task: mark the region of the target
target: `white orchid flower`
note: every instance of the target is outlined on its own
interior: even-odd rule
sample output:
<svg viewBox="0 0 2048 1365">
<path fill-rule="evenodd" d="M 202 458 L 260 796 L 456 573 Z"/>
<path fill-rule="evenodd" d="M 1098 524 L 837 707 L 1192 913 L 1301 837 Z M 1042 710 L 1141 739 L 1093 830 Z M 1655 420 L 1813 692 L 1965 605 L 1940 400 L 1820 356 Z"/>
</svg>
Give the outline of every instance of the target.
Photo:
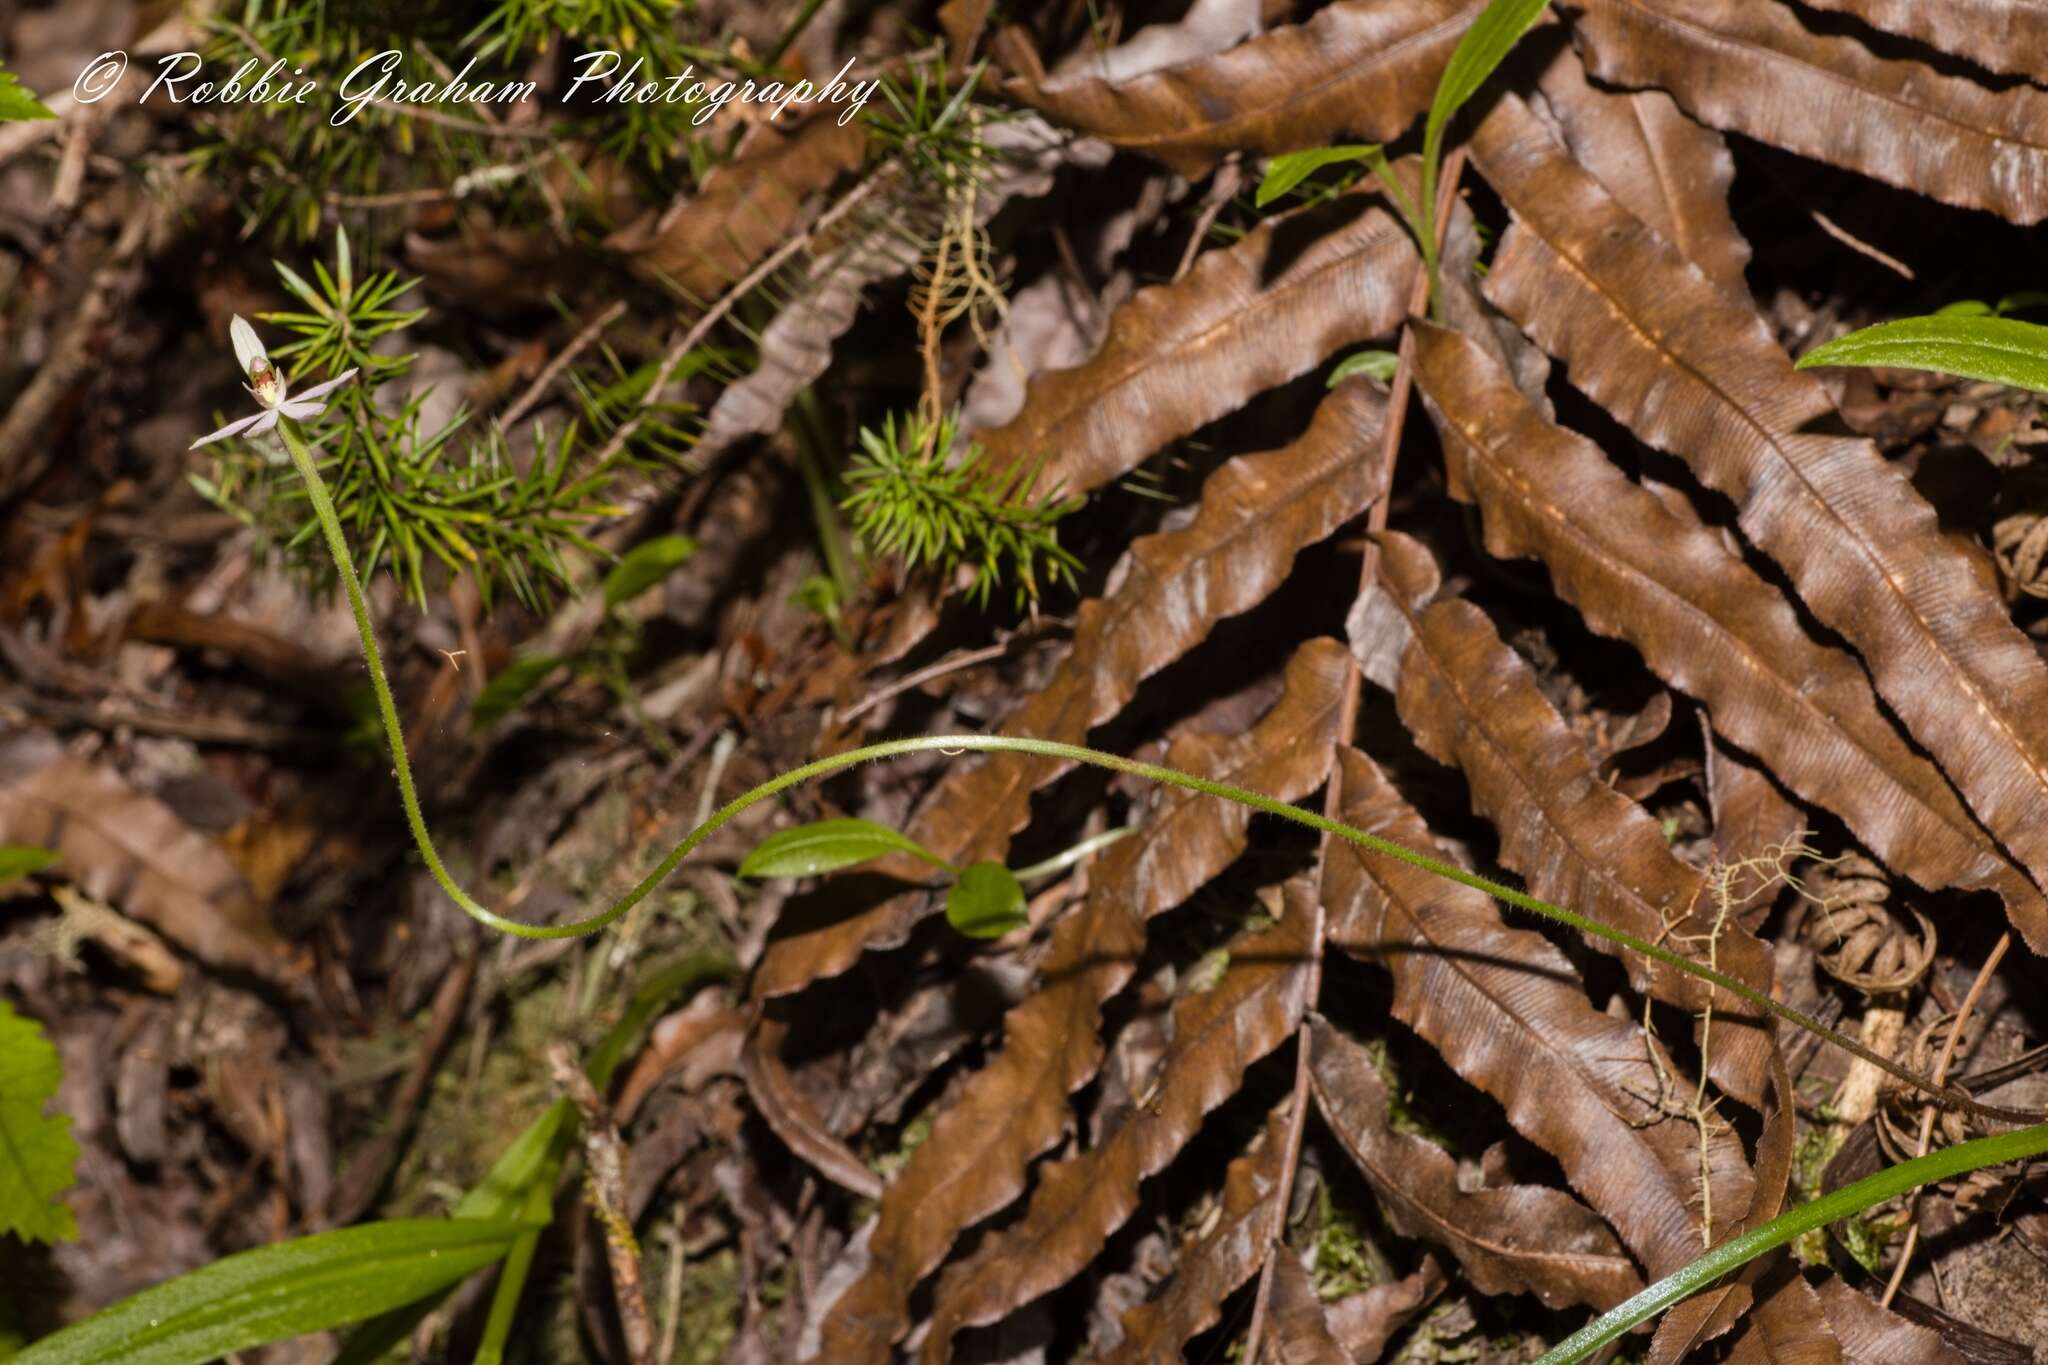
<svg viewBox="0 0 2048 1365">
<path fill-rule="evenodd" d="M 303 421 L 322 414 L 326 404 L 318 400 L 357 374 L 356 367 L 293 398 L 288 396 L 285 380 L 266 355 L 253 327 L 237 314 L 231 321 L 230 331 L 237 358 L 251 381 L 245 387 L 261 406 L 259 413 L 239 419 L 192 443 L 192 449 L 235 435 L 256 435 L 272 430 L 283 416 Z"/>
</svg>

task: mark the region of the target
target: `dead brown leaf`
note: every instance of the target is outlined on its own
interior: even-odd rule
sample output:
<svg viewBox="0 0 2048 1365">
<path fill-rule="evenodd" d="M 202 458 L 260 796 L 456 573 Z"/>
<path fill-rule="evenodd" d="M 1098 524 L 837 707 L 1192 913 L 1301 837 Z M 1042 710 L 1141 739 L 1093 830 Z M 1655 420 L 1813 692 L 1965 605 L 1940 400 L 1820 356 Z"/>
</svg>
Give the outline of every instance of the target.
<svg viewBox="0 0 2048 1365">
<path fill-rule="evenodd" d="M 1653 1042 L 1637 1024 L 1594 1010 L 1570 961 L 1539 933 L 1505 926 L 1494 903 L 1483 894 L 1348 844 L 1332 849 L 1325 863 L 1324 895 L 1333 946 L 1382 966 L 1395 980 L 1394 1014 L 1438 1050 L 1459 1075 L 1500 1102 L 1515 1129 L 1557 1157 L 1572 1188 L 1609 1222 L 1654 1278 L 1668 1274 L 1704 1251 L 1697 1201 L 1701 1156 L 1698 1130 L 1670 1105 L 1672 1085 L 1691 1091 L 1653 1052 Z M 1349 748 L 1340 752 L 1345 821 L 1415 849 L 1441 852 L 1426 826 L 1368 757 Z M 1753 1184 L 1738 1141 L 1723 1128 L 1709 1135 L 1716 1228 L 1724 1228 L 1747 1209 Z"/>
<path fill-rule="evenodd" d="M 1988 209 L 2022 225 L 2048 216 L 2048 93 L 2023 83 L 1997 92 L 1918 62 L 1880 58 L 1850 36 L 1819 36 L 1803 27 L 1791 6 L 1754 0 L 1585 0 L 1574 29 L 1594 77 L 1620 85 L 1661 87 L 1700 120 L 1963 207 Z"/>
<path fill-rule="evenodd" d="M 1267 1354 L 1260 1357 L 1282 1365 L 1353 1365 L 1352 1357 L 1336 1342 L 1322 1302 L 1300 1255 L 1289 1247 L 1279 1247 L 1273 1253 L 1270 1333 Z"/>
<path fill-rule="evenodd" d="M 1349 195 L 1327 207 L 1267 221 L 1230 248 L 1203 252 L 1180 280 L 1140 291 L 1112 315 L 1106 341 L 1084 365 L 1034 376 L 1020 417 L 979 434 L 993 470 L 1038 465 L 1036 487 L 1085 494 L 1128 472 L 1156 450 L 1239 408 L 1248 398 L 1309 371 L 1337 350 L 1389 332 L 1403 317 L 1419 258 L 1407 232 L 1373 195 Z"/>
<path fill-rule="evenodd" d="M 1618 201 L 1702 270 L 1717 286 L 1740 300 L 1749 296 L 1744 273 L 1752 252 L 1729 213 L 1728 196 L 1735 165 L 1722 135 L 1692 120 L 1663 90 L 1614 91 L 1591 85 L 1577 50 L 1562 43 L 1540 77 L 1540 93 L 1574 158 L 1608 188 Z"/>
<path fill-rule="evenodd" d="M 993 1322 L 1081 1273 L 1138 1205 L 1140 1184 L 1163 1169 L 1197 1132 L 1205 1115 L 1237 1092 L 1247 1068 L 1289 1039 L 1304 1014 L 1315 979 L 1320 925 L 1312 877 L 1288 882 L 1278 925 L 1242 931 L 1225 946 L 1228 966 L 1214 987 L 1185 994 L 1176 1001 L 1171 1041 L 1135 1111 L 1097 1147 L 1044 1169 L 1023 1220 L 993 1235 L 972 1257 L 948 1269 L 941 1279 L 922 1358 L 930 1365 L 948 1360 L 953 1338 L 963 1328 Z"/>
<path fill-rule="evenodd" d="M 1022 73 L 1005 83 L 1006 92 L 1058 122 L 1102 137 L 1116 146 L 1153 155 L 1187 178 L 1200 177 L 1231 151 L 1275 153 L 1316 146 L 1353 134 L 1368 140 L 1391 141 L 1427 108 L 1450 52 L 1483 6 L 1474 0 L 1338 0 L 1303 24 L 1283 27 L 1212 56 L 1119 83 L 1090 78 L 1047 81 L 1028 48 L 1014 42 L 1007 47 Z"/>
<path fill-rule="evenodd" d="M 892 1343 L 908 1330 L 908 1297 L 965 1228 L 1014 1199 L 1025 1187 L 1027 1163 L 1052 1145 L 1071 1120 L 1068 1096 L 1094 1076 L 1104 1055 L 1099 1035 L 1100 1005 L 1127 981 L 1144 946 L 1145 920 L 1174 907 L 1243 852 L 1249 813 L 1234 805 L 1173 788 L 1163 791 L 1142 832 L 1105 851 L 1082 909 L 1059 924 L 1039 971 L 1045 986 L 1006 1015 L 1002 1052 L 966 1083 L 884 1196 L 865 1272 L 834 1305 L 823 1335 L 830 1360 L 886 1359 Z M 1170 747 L 1168 763 L 1295 799 L 1324 781 L 1351 664 L 1335 641 L 1312 640 L 1296 653 L 1282 698 L 1247 735 L 1186 736 Z"/>
<path fill-rule="evenodd" d="M 1965 1357 L 1944 1342 L 1937 1332 L 1899 1317 L 1832 1275 L 1818 1285 L 1817 1296 L 1826 1319 L 1842 1345 L 1845 1359 L 1852 1365 L 1964 1365 Z"/>
<path fill-rule="evenodd" d="M 1971 60 L 1991 71 L 2031 78 L 2039 76 L 2038 54 L 2048 50 L 2048 12 L 2030 0 L 1950 0 L 1937 4 L 1919 3 L 1915 0 L 1803 0 L 1811 8 L 1851 14 L 1873 28 L 1923 42 L 1940 51 Z"/>
<path fill-rule="evenodd" d="M 1723 294 L 1579 170 L 1517 98 L 1498 99 L 1475 138 L 1475 160 L 1517 217 L 1487 280 L 1486 294 L 1567 365 L 1574 381 L 1651 444 L 1687 459 L 1703 482 L 1736 501 L 1744 534 L 1782 564 L 1810 610 L 1859 649 L 1881 694 L 1940 765 L 1990 832 L 2015 854 L 2038 887 L 2048 880 L 2048 830 L 2035 816 L 2048 802 L 2048 670 L 1985 579 L 1940 531 L 1933 508 L 1869 441 L 1801 431 L 1833 408 L 1819 383 L 1795 371 L 1758 316 Z M 2014 923 L 2038 950 L 2048 949 L 2048 916 L 2008 906 Z"/>
<path fill-rule="evenodd" d="M 53 848 L 63 855 L 57 869 L 91 896 L 152 927 L 208 964 L 282 982 L 292 979 L 290 945 L 276 932 L 243 876 L 218 842 L 187 826 L 163 803 L 132 788 L 108 766 L 65 754 L 53 739 L 36 732 L 19 732 L 0 743 L 0 841 Z"/>
<path fill-rule="evenodd" d="M 1325 1315 L 1331 1332 L 1357 1365 L 1368 1365 L 1379 1360 L 1390 1340 L 1445 1288 L 1446 1278 L 1435 1257 L 1426 1254 L 1417 1270 L 1400 1280 L 1373 1286 L 1327 1305 Z"/>
<path fill-rule="evenodd" d="M 1501 834 L 1500 860 L 1526 877 L 1532 893 L 1712 964 L 1758 990 L 1769 992 L 1773 967 L 1767 949 L 1737 923 L 1723 923 L 1703 874 L 1674 857 L 1655 818 L 1601 780 L 1589 752 L 1540 690 L 1529 666 L 1502 640 L 1480 609 L 1452 596 L 1435 601 L 1437 569 L 1420 543 L 1394 532 L 1383 541 L 1382 573 L 1408 629 L 1396 693 L 1399 714 L 1425 752 L 1464 771 L 1475 806 Z M 1716 998 L 1708 1073 L 1721 1088 L 1754 1108 L 1760 1102 L 1768 1066 L 1769 1036 L 1750 1005 L 1711 990 L 1690 975 L 1621 953 L 1638 988 L 1696 1012 Z M 1614 953 L 1604 939 L 1590 945 Z"/>
<path fill-rule="evenodd" d="M 712 169 L 696 192 L 679 197 L 668 209 L 612 233 L 604 245 L 626 255 L 635 274 L 675 291 L 695 308 L 708 307 L 803 224 L 817 197 L 841 175 L 860 167 L 866 145 L 865 126 L 856 120 L 842 126 L 830 116 L 811 117 L 798 127 L 763 121 L 751 123 L 733 159 Z"/>
<path fill-rule="evenodd" d="M 1811 640 L 1788 599 L 1741 561 L 1680 499 L 1661 499 L 1633 483 L 1591 443 L 1548 422 L 1523 399 L 1499 367 L 1459 335 L 1423 324 L 1417 327 L 1417 381 L 1446 445 L 1454 488 L 1482 505 L 1491 554 L 1542 558 L 1560 595 L 1577 605 L 1593 630 L 1630 641 L 1657 674 L 1705 703 L 1719 732 L 1759 757 L 1800 796 L 1834 812 L 1882 859 L 1926 887 L 1967 886 L 1995 889 L 2022 919 L 2048 915 L 2040 894 L 1972 818 L 1934 765 L 1914 751 L 1886 718 L 1863 670 L 1851 657 Z M 1766 847 L 1755 845 L 1723 856 L 1759 856 Z"/>
<path fill-rule="evenodd" d="M 1396 1132 L 1388 1123 L 1386 1086 L 1366 1051 L 1319 1016 L 1312 1020 L 1312 1076 L 1318 1107 L 1334 1133 L 1373 1186 L 1382 1212 L 1398 1232 L 1449 1249 L 1474 1284 L 1485 1294 L 1534 1293 L 1549 1307 L 1582 1303 L 1604 1311 L 1644 1287 L 1630 1259 L 1602 1218 L 1562 1191 L 1526 1184 L 1466 1191 L 1459 1186 L 1456 1162 L 1442 1148 L 1422 1137 Z"/>
<path fill-rule="evenodd" d="M 1272 1247 L 1273 1205 L 1287 1194 L 1282 1184 L 1286 1161 L 1287 1104 L 1272 1113 L 1255 1149 L 1228 1166 L 1220 1207 L 1186 1239 L 1175 1257 L 1176 1273 L 1157 1297 L 1124 1315 L 1122 1343 L 1101 1357 L 1103 1365 L 1125 1365 L 1182 1359 L 1184 1344 L 1218 1320 L 1223 1299 L 1258 1273 Z"/>
</svg>

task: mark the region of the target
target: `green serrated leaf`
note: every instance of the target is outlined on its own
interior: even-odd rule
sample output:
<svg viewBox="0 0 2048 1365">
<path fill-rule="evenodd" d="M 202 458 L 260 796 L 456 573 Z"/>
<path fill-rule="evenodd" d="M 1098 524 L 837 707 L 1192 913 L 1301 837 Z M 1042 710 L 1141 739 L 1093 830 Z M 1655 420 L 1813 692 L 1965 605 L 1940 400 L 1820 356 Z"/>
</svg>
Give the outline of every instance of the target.
<svg viewBox="0 0 2048 1365">
<path fill-rule="evenodd" d="M 850 817 L 813 822 L 771 836 L 756 847 L 741 864 L 737 874 L 743 877 L 794 877 L 816 875 L 895 853 L 908 853 L 948 872 L 951 866 L 926 847 L 895 830 L 864 819 Z"/>
<path fill-rule="evenodd" d="M 57 115 L 40 101 L 31 90 L 21 84 L 13 73 L 0 67 L 0 122 L 54 119 Z"/>
<path fill-rule="evenodd" d="M 656 584 L 691 557 L 698 547 L 692 538 L 678 534 L 658 537 L 642 543 L 627 554 L 608 573 L 604 584 L 605 602 L 607 609 L 616 607 Z"/>
<path fill-rule="evenodd" d="M 1903 319 L 1866 328 L 1822 345 L 1798 360 L 1801 369 L 1823 366 L 1879 366 L 1934 371 L 2048 392 L 2048 326 L 1999 317 L 1935 315 Z"/>
<path fill-rule="evenodd" d="M 1016 877 L 1004 866 L 991 860 L 972 864 L 962 873 L 949 893 L 946 906 L 947 919 L 954 929 L 966 936 L 981 939 L 996 938 L 1027 922 L 1024 893 Z"/>
<path fill-rule="evenodd" d="M 11 1233 L 26 1240 L 49 1242 L 77 1239 L 76 1220 L 61 1196 L 74 1185 L 78 1147 L 70 1132 L 69 1116 L 44 1114 L 45 1108 L 55 1096 L 62 1076 L 58 1055 L 37 1021 L 17 1014 L 9 1003 L 0 999 L 0 1233 Z"/>
<path fill-rule="evenodd" d="M 484 728 L 512 712 L 565 661 L 560 656 L 534 655 L 519 659 L 493 676 L 471 706 L 472 727 Z"/>
<path fill-rule="evenodd" d="M 1365 350 L 1347 357 L 1333 369 L 1327 382 L 1328 388 L 1334 388 L 1345 379 L 1360 374 L 1385 382 L 1391 380 L 1398 367 L 1398 353 L 1383 350 Z"/>
<path fill-rule="evenodd" d="M 0 844 L 0 885 L 42 870 L 57 862 L 60 855 L 54 850 L 40 847 Z"/>
<path fill-rule="evenodd" d="M 1333 164 L 1367 159 L 1380 150 L 1377 145 L 1346 144 L 1285 154 L 1273 158 L 1255 194 L 1255 206 L 1262 208 L 1291 191 L 1320 169 Z"/>
<path fill-rule="evenodd" d="M 498 1260 L 530 1224 L 522 1221 L 466 1219 L 399 1219 L 325 1232 L 237 1254 L 123 1300 L 77 1324 L 35 1343 L 14 1359 L 14 1365 L 201 1365 L 226 1354 L 355 1322 L 424 1297 Z"/>
</svg>

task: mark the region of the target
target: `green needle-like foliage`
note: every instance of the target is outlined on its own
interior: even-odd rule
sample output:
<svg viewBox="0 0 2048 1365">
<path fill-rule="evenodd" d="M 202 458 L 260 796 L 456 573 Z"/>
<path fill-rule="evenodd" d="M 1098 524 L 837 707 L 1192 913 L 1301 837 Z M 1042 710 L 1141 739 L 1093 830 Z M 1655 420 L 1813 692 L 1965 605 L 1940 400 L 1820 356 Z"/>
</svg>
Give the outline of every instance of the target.
<svg viewBox="0 0 2048 1365">
<path fill-rule="evenodd" d="M 1014 583 L 1017 605 L 1036 600 L 1042 583 L 1072 583 L 1079 561 L 1059 546 L 1054 523 L 1081 505 L 1082 499 L 1032 498 L 1028 495 L 1038 467 L 1020 464 L 992 477 L 983 467 L 984 448 L 972 443 L 955 455 L 956 418 L 948 414 L 933 431 L 921 415 L 912 414 L 899 427 L 892 415 L 879 431 L 863 428 L 860 450 L 844 477 L 851 491 L 841 504 L 859 538 L 875 553 L 900 554 L 909 570 L 932 564 L 944 576 L 965 562 L 976 570 L 969 596 L 985 607 L 991 590 L 1006 578 Z"/>
</svg>

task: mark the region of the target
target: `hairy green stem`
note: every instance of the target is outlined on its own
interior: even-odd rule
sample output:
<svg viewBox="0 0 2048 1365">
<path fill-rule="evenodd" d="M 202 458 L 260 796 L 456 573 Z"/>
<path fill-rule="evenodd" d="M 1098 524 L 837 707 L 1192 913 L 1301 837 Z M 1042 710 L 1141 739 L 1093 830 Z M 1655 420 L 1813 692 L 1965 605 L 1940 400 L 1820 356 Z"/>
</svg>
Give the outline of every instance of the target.
<svg viewBox="0 0 2048 1365">
<path fill-rule="evenodd" d="M 497 914 L 470 897 L 449 874 L 426 828 L 403 738 L 403 731 L 361 587 L 331 497 L 311 455 L 288 419 L 277 426 L 303 481 L 351 605 L 384 729 L 407 822 L 429 874 L 467 915 L 495 929 L 527 939 L 560 939 L 590 934 L 614 922 L 661 884 L 700 844 L 748 807 L 796 786 L 870 761 L 921 752 L 1015 753 L 1094 766 L 1229 801 L 1297 823 L 1460 884 L 1698 978 L 1749 1005 L 1832 1042 L 1911 1087 L 1985 1119 L 2018 1124 L 2037 1122 L 2037 1115 L 1977 1103 L 1959 1087 L 1939 1085 L 1808 1016 L 1719 971 L 1608 924 L 1467 871 L 1326 816 L 1259 793 L 1177 770 L 1075 745 L 1022 737 L 962 735 L 921 736 L 882 742 L 822 758 L 770 778 L 723 806 L 692 830 L 652 871 L 612 906 L 584 919 L 557 925 L 530 925 Z"/>
<path fill-rule="evenodd" d="M 1808 1202 L 1751 1231 L 1727 1241 L 1599 1317 L 1542 1356 L 1535 1365 L 1573 1365 L 1628 1330 L 1707 1287 L 1724 1274 L 1797 1237 L 1920 1186 L 1986 1167 L 2036 1156 L 2048 1150 L 2048 1123 L 1955 1145 L 1890 1168 Z"/>
</svg>

